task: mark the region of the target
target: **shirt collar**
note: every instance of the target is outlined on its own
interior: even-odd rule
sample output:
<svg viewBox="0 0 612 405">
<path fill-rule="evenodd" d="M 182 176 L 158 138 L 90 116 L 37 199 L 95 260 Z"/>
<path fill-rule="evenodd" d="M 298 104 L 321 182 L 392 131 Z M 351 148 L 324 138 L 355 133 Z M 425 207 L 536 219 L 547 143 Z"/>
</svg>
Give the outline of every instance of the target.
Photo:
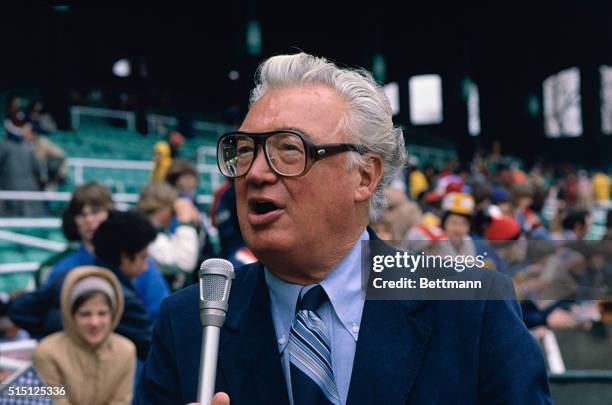
<svg viewBox="0 0 612 405">
<path fill-rule="evenodd" d="M 332 307 L 345 329 L 357 340 L 364 301 L 361 291 L 361 242 L 371 239 L 368 233 L 365 229 L 355 244 L 349 252 L 333 270 L 319 283 L 327 294 Z M 297 300 L 301 291 L 306 292 L 315 285 L 304 286 L 287 282 L 277 277 L 266 268 L 264 273 L 266 283 L 270 291 L 272 302 L 277 308 L 277 315 L 281 318 L 279 320 L 284 330 L 289 331 L 294 317 Z M 285 342 L 280 343 L 283 347 Z"/>
<path fill-rule="evenodd" d="M 361 289 L 361 255 L 362 241 L 366 241 L 370 239 L 368 232 L 364 230 L 358 241 L 333 271 L 328 274 L 320 283 L 328 296 L 334 310 L 347 331 L 357 340 L 362 312 L 364 304 L 364 299 Z"/>
</svg>

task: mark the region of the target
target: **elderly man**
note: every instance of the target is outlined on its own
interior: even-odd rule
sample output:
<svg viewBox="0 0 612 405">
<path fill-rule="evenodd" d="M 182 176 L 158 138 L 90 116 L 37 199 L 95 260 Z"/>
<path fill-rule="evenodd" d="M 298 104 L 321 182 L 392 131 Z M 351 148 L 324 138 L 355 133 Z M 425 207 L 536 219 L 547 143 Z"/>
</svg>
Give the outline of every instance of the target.
<svg viewBox="0 0 612 405">
<path fill-rule="evenodd" d="M 235 179 L 237 206 L 241 230 L 246 242 L 259 261 L 237 270 L 232 289 L 229 308 L 221 336 L 214 404 L 350 404 L 549 403 L 548 383 L 540 350 L 522 323 L 518 306 L 515 302 L 375 301 L 365 301 L 361 293 L 360 262 L 361 241 L 378 238 L 367 227 L 370 216 L 375 215 L 384 203 L 383 190 L 404 163 L 405 157 L 402 131 L 393 126 L 389 103 L 368 73 L 338 68 L 326 60 L 305 54 L 270 57 L 260 68 L 249 111 L 239 131 L 222 136 L 218 144 L 219 166 L 224 175 Z M 136 399 L 139 404 L 176 404 L 190 402 L 196 399 L 201 334 L 196 285 L 172 295 L 164 302 L 154 333 L 152 349 L 140 381 Z"/>
</svg>

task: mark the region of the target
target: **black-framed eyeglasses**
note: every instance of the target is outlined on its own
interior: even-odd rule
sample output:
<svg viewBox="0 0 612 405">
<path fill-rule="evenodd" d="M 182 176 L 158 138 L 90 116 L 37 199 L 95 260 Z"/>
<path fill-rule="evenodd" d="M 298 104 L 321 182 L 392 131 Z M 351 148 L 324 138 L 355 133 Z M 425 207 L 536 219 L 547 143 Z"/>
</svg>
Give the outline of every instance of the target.
<svg viewBox="0 0 612 405">
<path fill-rule="evenodd" d="M 302 176 L 309 170 L 316 161 L 340 153 L 350 151 L 356 152 L 362 155 L 368 153 L 368 149 L 364 146 L 356 144 L 341 143 L 323 144 L 315 144 L 298 131 L 290 130 L 281 130 L 261 133 L 254 133 L 237 131 L 225 134 L 220 137 L 217 144 L 217 163 L 222 174 L 227 177 L 236 178 L 247 174 L 257 156 L 259 145 L 262 145 L 267 162 L 274 172 L 281 176 L 288 177 Z"/>
</svg>

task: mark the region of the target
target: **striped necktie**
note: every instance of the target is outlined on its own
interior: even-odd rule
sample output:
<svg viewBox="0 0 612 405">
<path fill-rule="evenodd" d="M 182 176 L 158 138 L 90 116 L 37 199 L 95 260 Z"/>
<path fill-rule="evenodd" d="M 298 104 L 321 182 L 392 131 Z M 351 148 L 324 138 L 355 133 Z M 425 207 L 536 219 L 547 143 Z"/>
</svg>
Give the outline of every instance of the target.
<svg viewBox="0 0 612 405">
<path fill-rule="evenodd" d="M 295 318 L 291 327 L 289 340 L 290 370 L 294 405 L 340 405 L 332 365 L 330 337 L 327 329 L 323 321 L 315 312 L 328 297 L 322 287 L 318 284 L 311 289 L 298 301 Z"/>
</svg>

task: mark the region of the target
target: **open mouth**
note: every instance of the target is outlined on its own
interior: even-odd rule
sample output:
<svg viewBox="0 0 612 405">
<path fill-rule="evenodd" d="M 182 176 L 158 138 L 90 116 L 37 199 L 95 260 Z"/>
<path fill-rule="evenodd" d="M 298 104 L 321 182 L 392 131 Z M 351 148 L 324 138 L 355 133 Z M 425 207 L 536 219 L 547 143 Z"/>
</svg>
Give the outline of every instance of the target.
<svg viewBox="0 0 612 405">
<path fill-rule="evenodd" d="M 273 203 L 268 201 L 257 201 L 252 204 L 252 209 L 255 213 L 259 215 L 263 215 L 276 210 L 280 208 Z"/>
</svg>

